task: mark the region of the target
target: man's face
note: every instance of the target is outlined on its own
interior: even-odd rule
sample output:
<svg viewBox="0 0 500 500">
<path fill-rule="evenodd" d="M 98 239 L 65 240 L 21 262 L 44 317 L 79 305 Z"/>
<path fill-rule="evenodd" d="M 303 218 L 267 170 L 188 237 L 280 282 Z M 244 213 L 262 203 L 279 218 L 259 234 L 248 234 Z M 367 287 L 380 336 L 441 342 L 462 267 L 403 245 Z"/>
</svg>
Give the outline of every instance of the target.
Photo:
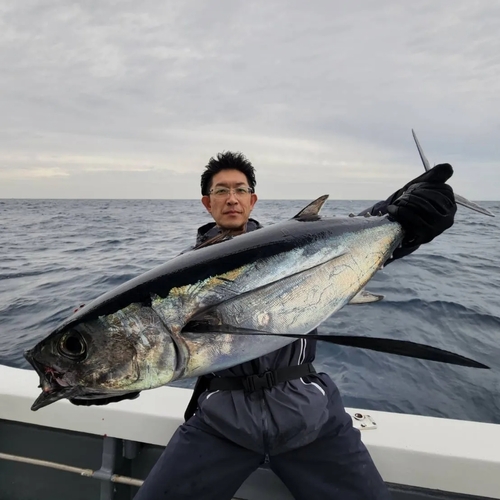
<svg viewBox="0 0 500 500">
<path fill-rule="evenodd" d="M 202 202 L 205 207 L 210 213 L 214 219 L 217 225 L 223 229 L 238 230 L 244 230 L 246 224 L 249 218 L 251 212 L 257 200 L 257 195 L 253 193 L 237 194 L 235 188 L 249 187 L 248 181 L 245 174 L 237 170 L 227 169 L 229 170 L 223 170 L 213 176 L 211 185 L 209 188 L 213 193 L 202 197 Z M 231 189 L 230 195 L 217 196 L 215 193 L 218 188 L 227 188 Z"/>
</svg>

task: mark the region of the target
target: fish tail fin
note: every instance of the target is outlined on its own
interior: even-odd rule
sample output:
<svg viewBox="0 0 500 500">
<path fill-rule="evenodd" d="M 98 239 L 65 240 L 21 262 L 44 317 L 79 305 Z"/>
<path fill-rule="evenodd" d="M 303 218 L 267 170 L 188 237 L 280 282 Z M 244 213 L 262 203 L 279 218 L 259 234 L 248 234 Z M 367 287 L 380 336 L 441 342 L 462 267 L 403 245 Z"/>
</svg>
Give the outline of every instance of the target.
<svg viewBox="0 0 500 500">
<path fill-rule="evenodd" d="M 470 209 L 483 214 L 493 217 L 495 216 L 492 212 L 476 203 L 469 200 L 462 196 L 455 193 L 455 199 L 456 203 Z M 422 162 L 426 171 L 430 170 L 431 167 L 429 162 L 425 155 L 421 146 L 414 130 L 412 128 L 412 134 Z"/>
</svg>

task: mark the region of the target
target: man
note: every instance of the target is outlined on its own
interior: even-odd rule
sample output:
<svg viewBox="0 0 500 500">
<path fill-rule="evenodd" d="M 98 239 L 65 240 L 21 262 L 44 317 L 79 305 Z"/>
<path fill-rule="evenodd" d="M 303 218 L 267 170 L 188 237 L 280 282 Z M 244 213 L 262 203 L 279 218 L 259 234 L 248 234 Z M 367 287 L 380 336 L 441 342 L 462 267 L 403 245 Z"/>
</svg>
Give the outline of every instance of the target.
<svg viewBox="0 0 500 500">
<path fill-rule="evenodd" d="M 389 492 L 344 408 L 338 389 L 327 374 L 316 374 L 311 364 L 315 357 L 316 341 L 301 339 L 269 354 L 212 375 L 199 378 L 190 404 L 186 412 L 186 421 L 176 432 L 135 498 L 139 500 L 167 499 L 176 500 L 229 500 L 247 477 L 265 461 L 282 480 L 296 499 L 380 500 L 390 498 Z M 201 178 L 202 202 L 215 221 L 199 228 L 195 249 L 262 227 L 250 215 L 257 200 L 254 167 L 241 153 L 226 152 L 211 158 Z M 428 242 L 453 225 L 456 206 L 452 189 L 445 182 L 452 174 L 451 166 L 443 163 L 409 183 L 386 200 L 367 210 L 373 214 L 388 213 L 404 227 L 405 238 L 401 247 L 395 251 L 392 260 L 411 253 L 420 245 Z M 272 371 L 275 379 L 262 384 L 263 379 L 255 376 Z"/>
</svg>

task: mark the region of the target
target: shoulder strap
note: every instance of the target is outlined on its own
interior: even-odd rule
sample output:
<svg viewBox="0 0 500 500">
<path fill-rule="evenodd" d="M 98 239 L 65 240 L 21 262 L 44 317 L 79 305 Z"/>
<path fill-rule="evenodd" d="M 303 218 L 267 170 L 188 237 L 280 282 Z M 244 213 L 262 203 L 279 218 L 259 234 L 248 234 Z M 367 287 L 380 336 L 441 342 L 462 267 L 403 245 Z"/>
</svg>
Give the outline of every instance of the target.
<svg viewBox="0 0 500 500">
<path fill-rule="evenodd" d="M 189 420 L 195 413 L 198 406 L 197 402 L 200 395 L 208 389 L 208 384 L 210 380 L 205 377 L 198 377 L 191 398 L 185 411 L 184 416 L 185 421 Z"/>
</svg>

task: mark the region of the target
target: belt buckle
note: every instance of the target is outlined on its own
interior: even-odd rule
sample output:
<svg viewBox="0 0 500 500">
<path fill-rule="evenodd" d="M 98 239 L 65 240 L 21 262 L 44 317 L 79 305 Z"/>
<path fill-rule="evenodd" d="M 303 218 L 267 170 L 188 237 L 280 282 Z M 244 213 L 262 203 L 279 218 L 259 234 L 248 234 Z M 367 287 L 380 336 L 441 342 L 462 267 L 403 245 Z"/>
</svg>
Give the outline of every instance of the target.
<svg viewBox="0 0 500 500">
<path fill-rule="evenodd" d="M 243 379 L 243 384 L 245 392 L 253 392 L 260 389 L 270 388 L 276 385 L 276 380 L 273 371 L 266 371 L 266 372 L 249 376 Z"/>
</svg>

